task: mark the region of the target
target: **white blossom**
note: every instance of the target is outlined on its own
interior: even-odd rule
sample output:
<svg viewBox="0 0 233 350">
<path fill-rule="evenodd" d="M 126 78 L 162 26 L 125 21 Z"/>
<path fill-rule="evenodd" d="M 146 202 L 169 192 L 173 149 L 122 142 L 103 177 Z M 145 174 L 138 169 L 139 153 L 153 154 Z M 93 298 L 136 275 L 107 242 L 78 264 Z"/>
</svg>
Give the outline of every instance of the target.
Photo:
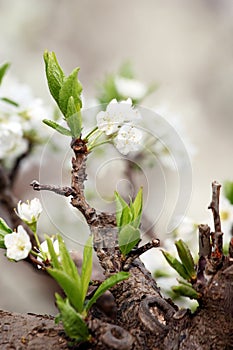
<svg viewBox="0 0 233 350">
<path fill-rule="evenodd" d="M 42 119 L 46 118 L 52 111 L 45 109 L 42 100 L 34 97 L 31 90 L 28 86 L 19 83 L 12 79 L 7 79 L 0 87 L 0 159 L 4 161 L 5 166 L 10 167 L 13 160 L 25 152 L 28 148 L 28 142 L 27 137 L 30 136 L 36 144 L 38 140 L 43 139 L 49 135 L 50 129 L 42 123 Z"/>
<path fill-rule="evenodd" d="M 114 141 L 114 143 L 116 147 L 121 154 L 126 155 L 130 152 L 133 151 L 137 151 L 141 148 L 142 132 L 137 128 L 129 124 L 124 124 L 120 129 Z"/>
<path fill-rule="evenodd" d="M 97 127 L 107 135 L 109 135 L 113 134 L 118 131 L 120 126 L 124 123 L 127 122 L 132 122 L 137 120 L 140 119 L 140 115 L 138 111 L 139 110 L 134 109 L 132 105 L 132 101 L 130 98 L 125 101 L 117 102 L 115 98 L 109 103 L 106 109 L 106 111 L 102 111 L 97 114 Z"/>
<path fill-rule="evenodd" d="M 10 157 L 16 157 L 26 151 L 27 147 L 27 142 L 23 137 L 23 131 L 21 126 L 18 122 L 10 121 L 9 122 L 5 121 L 4 122 L 0 122 L 0 159 L 2 159 Z"/>
<path fill-rule="evenodd" d="M 22 225 L 18 225 L 17 232 L 14 232 L 5 236 L 4 241 L 5 245 L 7 249 L 7 253 L 6 254 L 8 258 L 17 261 L 24 259 L 27 257 L 32 247 L 29 236 L 25 230 Z"/>
<path fill-rule="evenodd" d="M 130 79 L 118 76 L 115 78 L 115 82 L 116 88 L 119 94 L 126 97 L 130 97 L 135 100 L 137 100 L 141 99 L 145 96 L 147 92 L 147 88 L 143 83 L 139 81 L 134 79 Z"/>
<path fill-rule="evenodd" d="M 29 224 L 33 223 L 37 221 L 42 211 L 42 207 L 39 199 L 37 198 L 32 199 L 34 200 L 28 201 L 26 202 L 28 203 L 21 203 L 23 202 L 19 201 L 17 207 L 17 212 L 16 212 L 19 217 L 28 224 Z"/>
</svg>

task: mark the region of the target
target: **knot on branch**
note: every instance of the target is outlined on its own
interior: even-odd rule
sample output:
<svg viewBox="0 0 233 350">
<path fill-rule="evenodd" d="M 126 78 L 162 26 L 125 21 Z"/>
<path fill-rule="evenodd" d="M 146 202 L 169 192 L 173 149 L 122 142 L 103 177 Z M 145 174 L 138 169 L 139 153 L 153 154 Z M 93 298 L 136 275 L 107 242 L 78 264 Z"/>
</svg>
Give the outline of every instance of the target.
<svg viewBox="0 0 233 350">
<path fill-rule="evenodd" d="M 105 326 L 105 331 L 101 337 L 102 342 L 106 345 L 107 345 L 109 349 L 124 350 L 130 350 L 132 347 L 133 342 L 133 338 L 130 333 L 121 327 L 114 325 L 109 324 Z"/>
<path fill-rule="evenodd" d="M 168 327 L 168 322 L 170 321 L 176 310 L 169 304 L 165 300 L 160 297 L 154 296 L 146 296 L 141 302 L 139 306 L 139 317 L 144 326 L 148 329 L 153 333 L 158 334 L 164 333 L 164 336 L 168 332 L 169 328 Z"/>
</svg>

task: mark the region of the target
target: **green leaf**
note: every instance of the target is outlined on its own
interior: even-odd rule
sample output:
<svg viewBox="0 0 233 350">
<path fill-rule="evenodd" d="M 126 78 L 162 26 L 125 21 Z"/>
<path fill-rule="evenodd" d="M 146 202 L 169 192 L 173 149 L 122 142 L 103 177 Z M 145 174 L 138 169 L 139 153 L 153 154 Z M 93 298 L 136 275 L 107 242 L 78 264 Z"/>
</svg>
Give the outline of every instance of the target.
<svg viewBox="0 0 233 350">
<path fill-rule="evenodd" d="M 125 225 L 120 231 L 118 235 L 118 240 L 119 246 L 121 253 L 125 256 L 131 251 L 140 240 L 140 231 L 139 229 L 135 229 L 132 225 L 128 224 L 129 225 Z"/>
<path fill-rule="evenodd" d="M 5 249 L 6 247 L 5 246 L 4 239 L 6 235 L 12 233 L 13 231 L 6 223 L 1 217 L 0 219 L 0 248 L 1 248 Z"/>
<path fill-rule="evenodd" d="M 79 138 L 81 134 L 82 126 L 82 119 L 81 112 L 77 110 L 75 105 L 73 96 L 70 96 L 69 100 L 68 101 L 67 112 L 67 116 L 66 120 L 69 127 L 71 131 L 72 136 L 76 138 Z"/>
<path fill-rule="evenodd" d="M 117 227 L 121 227 L 122 217 L 122 213 L 123 209 L 128 207 L 128 205 L 124 200 L 119 194 L 119 193 L 115 191 L 115 195 L 116 207 L 116 217 Z"/>
<path fill-rule="evenodd" d="M 193 299 L 199 299 L 201 295 L 190 286 L 184 285 L 183 284 L 178 286 L 173 286 L 172 288 L 173 292 L 174 292 L 180 296 L 190 297 L 188 298 Z"/>
<path fill-rule="evenodd" d="M 10 63 L 6 63 L 1 66 L 0 67 L 0 85 L 1 85 L 3 78 L 6 73 L 6 72 L 8 69 L 10 65 Z"/>
<path fill-rule="evenodd" d="M 106 291 L 112 287 L 116 284 L 120 282 L 129 278 L 130 274 L 127 272 L 122 271 L 106 279 L 98 288 L 91 299 L 90 299 L 86 305 L 85 310 L 88 311 L 91 307 L 102 294 Z"/>
<path fill-rule="evenodd" d="M 178 254 L 191 280 L 194 281 L 196 280 L 196 274 L 194 262 L 193 258 L 189 249 L 187 245 L 184 241 L 180 239 L 181 240 L 176 241 L 175 243 Z"/>
<path fill-rule="evenodd" d="M 59 246 L 59 253 L 61 261 L 61 265 L 64 272 L 73 279 L 77 281 L 79 288 L 80 286 L 80 277 L 76 266 L 69 253 L 61 236 L 59 235 L 56 237 L 58 238 Z"/>
<path fill-rule="evenodd" d="M 121 214 L 120 229 L 127 225 L 131 223 L 133 219 L 133 216 L 131 210 L 129 206 L 125 207 L 124 207 Z"/>
<path fill-rule="evenodd" d="M 168 263 L 169 263 L 171 267 L 175 269 L 179 274 L 182 277 L 186 280 L 189 280 L 190 278 L 190 277 L 183 264 L 169 253 L 163 250 L 161 250 Z"/>
<path fill-rule="evenodd" d="M 65 271 L 60 270 L 51 268 L 47 268 L 47 272 L 55 279 L 64 291 L 70 302 L 75 309 L 80 313 L 82 313 L 83 309 L 82 299 L 81 301 L 80 293 L 78 293 L 77 282 L 76 280 L 75 280 L 70 276 L 65 273 Z"/>
<path fill-rule="evenodd" d="M 224 183 L 224 187 L 223 188 L 225 197 L 229 200 L 232 205 L 233 203 L 233 182 L 229 181 L 225 181 Z"/>
<path fill-rule="evenodd" d="M 92 259 L 93 245 L 92 247 L 93 238 L 94 237 L 90 236 L 85 245 L 83 255 L 82 269 L 81 274 L 82 294 L 82 302 L 84 303 L 88 289 L 90 280 L 91 279 L 92 269 Z"/>
<path fill-rule="evenodd" d="M 68 102 L 71 96 L 72 96 L 74 101 L 74 105 L 77 111 L 81 110 L 82 105 L 81 98 L 82 86 L 80 82 L 78 81 L 77 77 L 79 69 L 80 68 L 77 68 L 73 70 L 73 71 L 69 76 L 64 79 L 63 83 L 59 92 L 59 99 L 58 104 L 60 109 L 66 118 L 67 118 Z"/>
<path fill-rule="evenodd" d="M 141 219 L 143 203 L 143 191 L 142 186 L 139 190 L 137 195 L 133 203 L 131 203 L 131 208 L 133 215 L 133 220 L 132 224 L 135 228 L 139 228 L 140 223 Z"/>
<path fill-rule="evenodd" d="M 62 87 L 65 76 L 63 71 L 58 63 L 56 56 L 54 52 L 51 52 L 45 51 L 44 55 L 45 67 L 46 74 L 49 88 L 51 94 L 57 103 L 59 104 L 59 94 L 61 87 Z"/>
<path fill-rule="evenodd" d="M 72 135 L 71 131 L 63 127 L 57 123 L 51 120 L 44 119 L 43 122 L 44 123 L 50 127 L 54 129 L 60 133 L 67 136 L 72 136 Z"/>
<path fill-rule="evenodd" d="M 56 293 L 55 295 L 58 308 L 60 312 L 60 314 L 59 319 L 62 321 L 63 325 L 66 335 L 72 339 L 75 339 L 80 341 L 84 341 L 88 340 L 90 336 L 89 333 L 88 328 L 85 322 L 79 313 L 77 313 L 75 309 L 71 306 L 68 299 L 63 300 L 63 299 L 60 295 Z"/>
<path fill-rule="evenodd" d="M 57 255 L 54 249 L 53 242 L 51 238 L 49 236 L 45 235 L 46 240 L 48 248 L 48 251 L 50 255 L 51 259 L 51 263 L 53 267 L 54 268 L 58 269 L 62 269 L 62 268 L 58 260 L 58 259 Z"/>
</svg>

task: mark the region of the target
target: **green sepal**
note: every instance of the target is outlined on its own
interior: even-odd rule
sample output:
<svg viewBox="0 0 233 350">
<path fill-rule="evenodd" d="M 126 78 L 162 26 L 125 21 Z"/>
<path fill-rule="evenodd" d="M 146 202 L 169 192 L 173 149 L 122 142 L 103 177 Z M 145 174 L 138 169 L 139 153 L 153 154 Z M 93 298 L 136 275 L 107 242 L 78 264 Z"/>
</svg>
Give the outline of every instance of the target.
<svg viewBox="0 0 233 350">
<path fill-rule="evenodd" d="M 0 219 L 0 248 L 1 248 L 5 249 L 6 247 L 5 246 L 4 239 L 7 234 L 11 234 L 13 231 L 6 223 L 1 217 Z"/>
<path fill-rule="evenodd" d="M 189 280 L 190 278 L 190 277 L 183 264 L 169 253 L 163 250 L 161 250 L 165 258 L 172 268 L 176 270 L 179 274 L 182 277 L 186 280 Z"/>
<path fill-rule="evenodd" d="M 175 243 L 177 251 L 182 263 L 184 266 L 188 274 L 191 281 L 195 282 L 196 280 L 197 274 L 196 274 L 194 261 L 191 253 L 187 245 L 184 241 L 180 239 L 181 240 L 176 241 Z"/>
<path fill-rule="evenodd" d="M 62 321 L 64 329 L 66 334 L 69 338 L 78 340 L 79 341 L 86 341 L 91 338 L 90 337 L 87 325 L 80 314 L 76 312 L 76 311 L 70 304 L 68 299 L 63 299 L 60 295 L 56 293 L 55 295 L 56 299 L 56 303 L 60 312 L 59 316 L 57 317 L 56 318 L 56 322 L 61 321 Z"/>
<path fill-rule="evenodd" d="M 120 231 L 118 235 L 118 238 L 119 248 L 122 254 L 125 256 L 131 251 L 140 240 L 140 230 L 133 227 L 132 225 L 128 224 L 129 225 L 125 225 Z"/>
<path fill-rule="evenodd" d="M 44 123 L 50 127 L 54 129 L 58 132 L 63 135 L 69 136 L 73 136 L 72 135 L 71 131 L 63 127 L 57 123 L 51 120 L 44 119 L 43 122 Z"/>
<path fill-rule="evenodd" d="M 199 299 L 201 297 L 200 293 L 199 293 L 196 291 L 190 286 L 182 284 L 183 285 L 174 286 L 172 287 L 172 291 L 180 296 L 189 297 L 191 299 Z"/>
<path fill-rule="evenodd" d="M 67 113 L 68 107 L 68 102 L 71 96 L 73 97 L 75 109 L 78 111 L 81 109 L 82 105 L 81 97 L 82 87 L 81 83 L 77 79 L 79 68 L 77 68 L 73 70 L 73 71 L 69 76 L 64 79 L 63 83 L 59 92 L 59 99 L 58 104 L 60 109 L 65 117 L 66 118 L 68 117 Z"/>
<path fill-rule="evenodd" d="M 54 52 L 50 52 L 46 51 L 44 53 L 45 68 L 49 89 L 51 93 L 51 94 L 55 100 L 58 104 L 59 106 L 59 94 L 61 87 L 62 87 L 65 76 L 63 71 L 58 63 L 56 56 Z"/>
<path fill-rule="evenodd" d="M 116 274 L 106 279 L 98 288 L 91 299 L 88 301 L 85 307 L 85 309 L 87 312 L 100 296 L 106 291 L 118 283 L 129 278 L 130 274 L 127 272 L 121 271 Z"/>
<path fill-rule="evenodd" d="M 85 245 L 83 253 L 83 258 L 81 275 L 82 295 L 82 303 L 84 303 L 88 289 L 91 278 L 92 270 L 93 250 L 93 238 L 94 237 L 90 236 Z"/>
<path fill-rule="evenodd" d="M 10 65 L 10 63 L 6 63 L 1 66 L 0 67 L 0 85 L 1 85 L 4 75 L 5 77 L 6 72 L 8 69 Z"/>
</svg>

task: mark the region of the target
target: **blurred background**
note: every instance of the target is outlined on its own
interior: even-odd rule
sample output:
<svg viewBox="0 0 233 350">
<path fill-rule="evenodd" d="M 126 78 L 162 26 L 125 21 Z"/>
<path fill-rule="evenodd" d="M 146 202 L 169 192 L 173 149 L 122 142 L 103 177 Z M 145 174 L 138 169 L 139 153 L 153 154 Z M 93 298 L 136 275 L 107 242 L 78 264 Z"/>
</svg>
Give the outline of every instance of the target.
<svg viewBox="0 0 233 350">
<path fill-rule="evenodd" d="M 147 84 L 156 83 L 158 89 L 143 102 L 146 108 L 165 108 L 171 119 L 172 125 L 178 117 L 187 141 L 192 144 L 195 151 L 190 155 L 192 170 L 192 195 L 186 214 L 199 222 L 208 216 L 207 209 L 210 199 L 212 180 L 222 181 L 226 179 L 233 179 L 232 145 L 233 109 L 233 2 L 229 0 L 172 0 L 147 0 L 142 2 L 138 0 L 117 1 L 105 0 L 92 1 L 70 0 L 49 0 L 45 1 L 27 0 L 0 0 L 0 63 L 7 61 L 11 62 L 10 76 L 31 87 L 35 96 L 42 98 L 47 105 L 53 105 L 47 86 L 42 56 L 45 49 L 55 51 L 61 65 L 67 74 L 76 66 L 81 66 L 79 78 L 83 85 L 85 99 L 90 100 L 95 98 L 97 83 L 108 73 L 116 71 L 125 60 L 131 60 L 138 79 Z M 1 267 L 8 272 L 1 276 L 0 299 L 0 307 L 15 311 L 49 313 L 54 313 L 53 300 L 53 288 L 47 278 L 41 275 L 39 281 L 36 273 L 25 263 L 14 264 L 6 261 L 1 251 Z M 35 178 L 42 176 L 43 181 L 54 183 L 55 173 L 59 172 L 57 180 L 67 182 L 70 176 L 61 175 L 60 160 L 64 169 L 69 169 L 69 155 L 65 147 L 69 144 L 64 141 L 64 152 L 59 160 L 51 151 L 48 161 L 44 160 L 47 148 L 42 149 L 37 159 L 42 166 L 25 164 L 14 190 L 18 197 L 24 200 L 35 196 L 28 184 Z M 42 230 L 47 224 L 49 234 L 58 216 L 62 217 L 63 199 L 52 194 L 43 194 L 43 204 L 47 199 L 46 210 L 54 212 L 47 218 L 42 218 Z M 171 172 L 168 176 L 172 190 L 176 183 Z M 68 235 L 68 246 L 78 248 L 73 239 Z M 75 226 L 75 218 L 72 214 L 68 220 Z M 78 215 L 80 228 L 82 220 Z M 57 164 L 52 169 L 50 164 Z M 149 180 L 153 181 L 154 175 Z M 156 197 L 156 185 L 154 191 Z M 61 207 L 57 206 L 61 201 Z"/>
</svg>

